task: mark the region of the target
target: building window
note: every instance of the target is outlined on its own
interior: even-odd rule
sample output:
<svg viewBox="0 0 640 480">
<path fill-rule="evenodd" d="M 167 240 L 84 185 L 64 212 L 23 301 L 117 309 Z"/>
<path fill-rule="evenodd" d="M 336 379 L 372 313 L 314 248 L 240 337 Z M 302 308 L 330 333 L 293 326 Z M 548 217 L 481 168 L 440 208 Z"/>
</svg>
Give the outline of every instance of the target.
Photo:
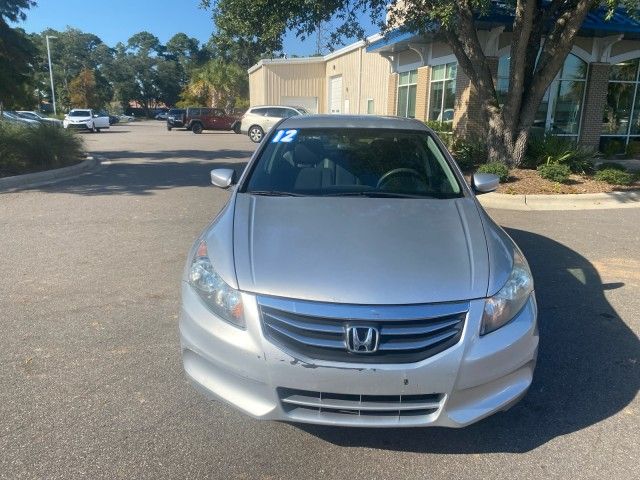
<svg viewBox="0 0 640 480">
<path fill-rule="evenodd" d="M 373 114 L 375 113 L 374 100 L 372 99 L 367 99 L 367 114 Z"/>
<path fill-rule="evenodd" d="M 397 105 L 397 115 L 403 117 L 415 118 L 416 97 L 417 87 L 417 70 L 410 70 L 412 71 L 404 72 L 399 74 Z"/>
<path fill-rule="evenodd" d="M 573 54 L 569 54 L 559 74 L 552 82 L 546 91 L 536 113 L 531 132 L 549 132 L 555 135 L 575 137 L 579 134 L 581 115 L 583 105 L 587 75 L 588 64 Z M 499 59 L 498 68 L 498 74 L 496 80 L 496 89 L 499 101 L 502 103 L 508 91 L 509 77 L 510 57 L 504 56 Z"/>
<path fill-rule="evenodd" d="M 640 70 L 640 59 L 634 59 L 611 66 L 607 92 L 607 101 L 604 112 L 603 118 L 602 135 L 600 145 L 601 149 L 617 153 L 623 153 L 628 142 L 640 141 L 640 96 L 638 90 Z"/>
<path fill-rule="evenodd" d="M 455 88 L 457 69 L 457 63 L 449 63 L 431 67 L 431 74 L 429 100 L 429 120 L 444 122 L 452 122 L 453 118 L 455 103 Z"/>
</svg>

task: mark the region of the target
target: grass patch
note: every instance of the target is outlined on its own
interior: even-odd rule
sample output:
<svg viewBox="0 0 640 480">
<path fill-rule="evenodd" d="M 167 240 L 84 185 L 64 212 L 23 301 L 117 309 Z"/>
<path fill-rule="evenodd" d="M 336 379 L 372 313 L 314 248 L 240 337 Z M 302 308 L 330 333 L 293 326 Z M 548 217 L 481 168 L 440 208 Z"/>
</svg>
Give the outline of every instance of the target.
<svg viewBox="0 0 640 480">
<path fill-rule="evenodd" d="M 55 126 L 41 125 L 35 128 L 21 126 L 2 121 L 0 121 L 0 177 L 17 175 L 51 169 L 59 168 L 75 164 L 83 159 L 82 141 L 75 133 Z"/>
</svg>

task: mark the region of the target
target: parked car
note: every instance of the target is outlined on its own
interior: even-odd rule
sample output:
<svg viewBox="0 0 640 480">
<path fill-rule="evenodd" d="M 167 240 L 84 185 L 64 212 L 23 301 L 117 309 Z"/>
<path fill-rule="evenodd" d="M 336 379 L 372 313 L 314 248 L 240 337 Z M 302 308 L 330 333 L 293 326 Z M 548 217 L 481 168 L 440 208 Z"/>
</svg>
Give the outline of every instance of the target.
<svg viewBox="0 0 640 480">
<path fill-rule="evenodd" d="M 130 122 L 131 122 L 135 121 L 136 117 L 133 115 L 128 115 L 124 114 L 118 116 L 119 121 Z"/>
<path fill-rule="evenodd" d="M 166 122 L 167 120 L 167 130 L 171 131 L 174 128 L 183 128 L 185 125 L 185 117 L 186 109 L 170 109 L 167 115 Z"/>
<path fill-rule="evenodd" d="M 44 116 L 39 113 L 35 111 L 16 111 L 15 113 L 20 117 L 26 119 L 33 120 L 44 124 L 58 127 L 62 127 L 62 121 L 57 119 Z"/>
<path fill-rule="evenodd" d="M 65 129 L 69 128 L 83 130 L 87 130 L 91 132 L 98 133 L 103 129 L 108 129 L 110 126 L 108 115 L 102 115 L 90 109 L 72 109 L 64 118 L 63 125 Z"/>
<path fill-rule="evenodd" d="M 154 116 L 155 120 L 167 120 L 168 112 L 161 112 L 157 114 Z"/>
<path fill-rule="evenodd" d="M 29 119 L 21 117 L 15 112 L 3 110 L 2 113 L 2 120 L 10 123 L 27 127 L 35 128 L 42 124 L 38 121 Z"/>
<path fill-rule="evenodd" d="M 232 115 L 228 115 L 223 109 L 215 108 L 188 107 L 185 113 L 185 127 L 194 133 L 199 134 L 206 130 L 231 130 L 238 117 Z"/>
<path fill-rule="evenodd" d="M 241 120 L 240 131 L 244 134 L 248 134 L 249 138 L 255 143 L 259 143 L 267 132 L 277 123 L 282 119 L 298 115 L 304 115 L 309 113 L 304 108 L 300 107 L 278 106 L 257 106 L 249 109 L 243 116 Z"/>
<path fill-rule="evenodd" d="M 180 326 L 183 364 L 188 377 L 203 393 L 223 400 L 255 418 L 332 425 L 379 427 L 433 426 L 462 427 L 508 408 L 524 396 L 531 383 L 538 350 L 537 309 L 532 275 L 521 250 L 484 210 L 473 194 L 497 189 L 499 178 L 491 174 L 474 174 L 471 188 L 438 136 L 421 121 L 393 117 L 312 115 L 290 117 L 279 122 L 259 146 L 238 181 L 234 169 L 213 169 L 210 181 L 222 189 L 234 185 L 227 204 L 193 245 L 183 275 Z"/>
</svg>

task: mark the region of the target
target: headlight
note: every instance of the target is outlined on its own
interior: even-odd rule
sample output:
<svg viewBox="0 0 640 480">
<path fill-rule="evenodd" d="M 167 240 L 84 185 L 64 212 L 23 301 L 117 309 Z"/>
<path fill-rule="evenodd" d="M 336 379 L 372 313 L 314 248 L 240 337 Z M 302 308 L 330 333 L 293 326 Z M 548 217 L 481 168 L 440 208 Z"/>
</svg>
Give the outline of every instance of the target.
<svg viewBox="0 0 640 480">
<path fill-rule="evenodd" d="M 480 334 L 483 335 L 491 332 L 503 326 L 513 319 L 522 309 L 528 300 L 530 295 L 533 290 L 533 279 L 525 258 L 516 250 L 514 254 L 513 268 L 504 286 L 493 296 L 486 299 L 485 302 Z"/>
<path fill-rule="evenodd" d="M 231 287 L 215 272 L 208 256 L 206 243 L 202 241 L 199 246 L 195 255 L 192 261 L 189 273 L 189 282 L 201 298 L 212 312 L 230 323 L 243 329 L 245 325 L 243 314 L 243 306 L 240 292 Z"/>
</svg>

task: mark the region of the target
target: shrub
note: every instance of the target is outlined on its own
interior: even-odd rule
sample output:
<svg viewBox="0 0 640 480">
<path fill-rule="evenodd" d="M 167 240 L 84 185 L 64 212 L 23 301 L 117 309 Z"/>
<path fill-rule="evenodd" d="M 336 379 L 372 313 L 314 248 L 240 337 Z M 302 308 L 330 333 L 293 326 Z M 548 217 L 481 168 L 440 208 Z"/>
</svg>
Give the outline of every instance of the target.
<svg viewBox="0 0 640 480">
<path fill-rule="evenodd" d="M 508 168 L 505 164 L 498 162 L 491 162 L 480 166 L 477 171 L 480 173 L 489 173 L 497 175 L 502 183 L 508 180 L 509 174 Z"/>
<path fill-rule="evenodd" d="M 571 173 L 569 166 L 563 164 L 555 163 L 546 163 L 548 164 L 539 165 L 537 169 L 541 177 L 555 182 L 562 183 L 566 182 L 568 180 Z"/>
<path fill-rule="evenodd" d="M 437 132 L 452 132 L 453 128 L 453 123 L 451 122 L 445 122 L 430 120 L 429 120 L 425 122 L 427 126 Z"/>
<path fill-rule="evenodd" d="M 452 153 L 461 169 L 466 170 L 471 170 L 476 166 L 487 162 L 487 147 L 483 140 L 477 139 L 466 140 L 458 138 L 455 138 L 451 147 Z"/>
<path fill-rule="evenodd" d="M 604 158 L 609 159 L 615 156 L 624 152 L 625 151 L 625 147 L 622 141 L 615 139 L 609 139 L 602 147 L 602 154 Z"/>
<path fill-rule="evenodd" d="M 625 157 L 630 158 L 639 158 L 640 156 L 640 142 L 631 140 L 625 149 Z"/>
<path fill-rule="evenodd" d="M 603 170 L 610 169 L 622 171 L 626 171 L 626 167 L 620 164 L 621 163 L 611 162 L 604 162 L 598 166 L 598 170 Z"/>
<path fill-rule="evenodd" d="M 628 185 L 632 183 L 634 179 L 632 174 L 627 172 L 612 168 L 600 170 L 595 174 L 595 179 L 611 184 L 616 185 Z"/>
<path fill-rule="evenodd" d="M 14 175 L 53 168 L 63 167 L 75 163 L 82 158 L 82 141 L 75 133 L 53 126 L 41 125 L 36 128 L 32 128 L 0 121 L 0 176 Z"/>
<path fill-rule="evenodd" d="M 593 171 L 593 159 L 598 156 L 597 152 L 590 148 L 579 146 L 574 142 L 562 137 L 548 135 L 543 137 L 533 137 L 529 142 L 523 167 L 532 169 L 544 164 L 558 164 L 567 165 L 573 173 L 588 173 Z"/>
</svg>

